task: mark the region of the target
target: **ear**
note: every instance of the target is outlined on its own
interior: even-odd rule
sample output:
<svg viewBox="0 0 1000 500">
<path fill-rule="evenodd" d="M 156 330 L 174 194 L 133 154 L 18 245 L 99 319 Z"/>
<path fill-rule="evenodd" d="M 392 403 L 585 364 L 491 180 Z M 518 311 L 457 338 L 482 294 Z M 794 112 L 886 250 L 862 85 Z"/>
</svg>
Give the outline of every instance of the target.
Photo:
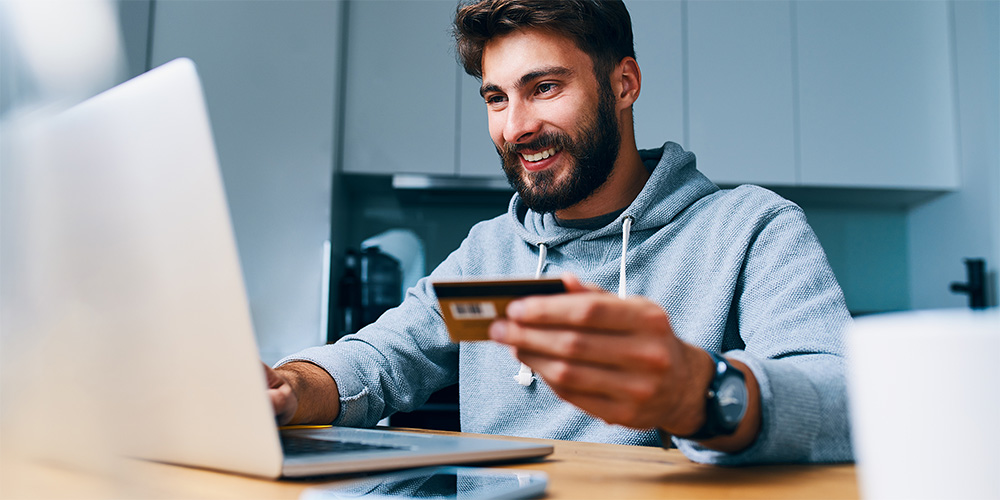
<svg viewBox="0 0 1000 500">
<path fill-rule="evenodd" d="M 611 80 L 613 89 L 615 93 L 617 102 L 617 109 L 620 111 L 631 107 L 638 97 L 641 89 L 641 73 L 636 60 L 630 56 L 622 59 L 613 71 Z"/>
</svg>

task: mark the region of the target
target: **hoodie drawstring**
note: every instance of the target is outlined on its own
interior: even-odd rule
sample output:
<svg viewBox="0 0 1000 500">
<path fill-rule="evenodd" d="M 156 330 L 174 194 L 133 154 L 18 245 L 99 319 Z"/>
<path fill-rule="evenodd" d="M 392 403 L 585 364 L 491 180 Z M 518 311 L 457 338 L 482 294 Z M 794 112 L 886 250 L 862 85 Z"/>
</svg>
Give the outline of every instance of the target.
<svg viewBox="0 0 1000 500">
<path fill-rule="evenodd" d="M 631 216 L 626 216 L 622 222 L 622 253 L 620 261 L 619 287 L 618 292 L 619 298 L 625 298 L 627 290 L 626 265 L 626 256 L 628 248 L 628 243 L 632 224 L 635 219 Z"/>
<path fill-rule="evenodd" d="M 538 243 L 539 251 L 539 257 L 535 275 L 535 279 L 539 279 L 542 275 L 542 271 L 544 267 L 547 254 L 547 245 L 544 243 Z"/>
<path fill-rule="evenodd" d="M 526 387 L 531 385 L 535 379 L 534 375 L 530 367 L 523 363 L 521 363 L 517 374 L 513 376 L 514 380 L 519 384 Z M 547 245 L 544 243 L 539 243 L 539 257 L 535 275 L 535 279 L 540 279 L 545 264 L 547 253 Z"/>
<path fill-rule="evenodd" d="M 623 219 L 622 226 L 622 253 L 620 261 L 619 287 L 618 294 L 619 298 L 625 298 L 627 290 L 626 267 L 626 258 L 628 247 L 628 243 L 632 225 L 635 219 L 631 216 L 627 216 Z M 512 377 L 519 384 L 526 387 L 531 385 L 535 379 L 533 372 L 526 364 L 521 363 L 517 374 Z M 547 245 L 544 243 L 539 243 L 539 257 L 535 275 L 536 279 L 540 278 L 546 261 L 547 251 Z"/>
</svg>

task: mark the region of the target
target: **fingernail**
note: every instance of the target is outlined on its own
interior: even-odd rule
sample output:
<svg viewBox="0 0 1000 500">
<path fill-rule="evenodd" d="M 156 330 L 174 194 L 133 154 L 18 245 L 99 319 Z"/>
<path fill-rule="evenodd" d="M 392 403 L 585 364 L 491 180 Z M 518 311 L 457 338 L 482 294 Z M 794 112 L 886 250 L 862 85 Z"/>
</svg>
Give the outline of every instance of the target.
<svg viewBox="0 0 1000 500">
<path fill-rule="evenodd" d="M 506 322 L 501 320 L 497 320 L 492 322 L 489 328 L 489 335 L 491 340 L 498 341 L 503 341 L 506 335 L 507 331 L 507 326 Z"/>
<path fill-rule="evenodd" d="M 522 300 L 517 300 L 512 302 L 507 306 L 506 313 L 509 318 L 516 319 L 522 316 L 525 310 L 524 304 Z"/>
</svg>

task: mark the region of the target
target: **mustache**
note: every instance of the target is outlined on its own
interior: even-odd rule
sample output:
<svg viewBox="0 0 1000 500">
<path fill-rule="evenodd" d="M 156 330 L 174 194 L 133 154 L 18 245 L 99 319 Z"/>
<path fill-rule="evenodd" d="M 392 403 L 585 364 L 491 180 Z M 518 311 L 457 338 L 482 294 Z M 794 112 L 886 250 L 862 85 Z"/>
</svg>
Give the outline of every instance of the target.
<svg viewBox="0 0 1000 500">
<path fill-rule="evenodd" d="M 534 151 L 558 147 L 571 150 L 573 149 L 573 144 L 571 139 L 568 135 L 560 133 L 549 133 L 539 136 L 527 143 L 508 143 L 504 145 L 501 153 L 506 156 L 513 156 L 525 151 Z"/>
</svg>

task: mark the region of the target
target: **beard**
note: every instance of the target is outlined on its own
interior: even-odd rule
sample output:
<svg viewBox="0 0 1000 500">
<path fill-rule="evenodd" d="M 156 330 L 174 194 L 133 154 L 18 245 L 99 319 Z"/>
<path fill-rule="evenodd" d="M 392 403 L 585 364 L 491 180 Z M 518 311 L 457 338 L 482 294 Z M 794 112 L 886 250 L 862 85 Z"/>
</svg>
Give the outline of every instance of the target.
<svg viewBox="0 0 1000 500">
<path fill-rule="evenodd" d="M 538 213 L 553 212 L 570 207 L 586 199 L 605 183 L 610 176 L 619 152 L 621 136 L 614 110 L 615 99 L 609 81 L 605 80 L 599 86 L 597 109 L 580 128 L 575 139 L 568 134 L 560 132 L 544 134 L 527 144 L 506 144 L 503 149 L 497 148 L 509 184 L 516 190 L 525 206 Z M 568 175 L 557 179 L 558 169 L 548 169 L 532 173 L 522 167 L 519 152 L 544 150 L 555 146 L 571 160 Z"/>
</svg>

